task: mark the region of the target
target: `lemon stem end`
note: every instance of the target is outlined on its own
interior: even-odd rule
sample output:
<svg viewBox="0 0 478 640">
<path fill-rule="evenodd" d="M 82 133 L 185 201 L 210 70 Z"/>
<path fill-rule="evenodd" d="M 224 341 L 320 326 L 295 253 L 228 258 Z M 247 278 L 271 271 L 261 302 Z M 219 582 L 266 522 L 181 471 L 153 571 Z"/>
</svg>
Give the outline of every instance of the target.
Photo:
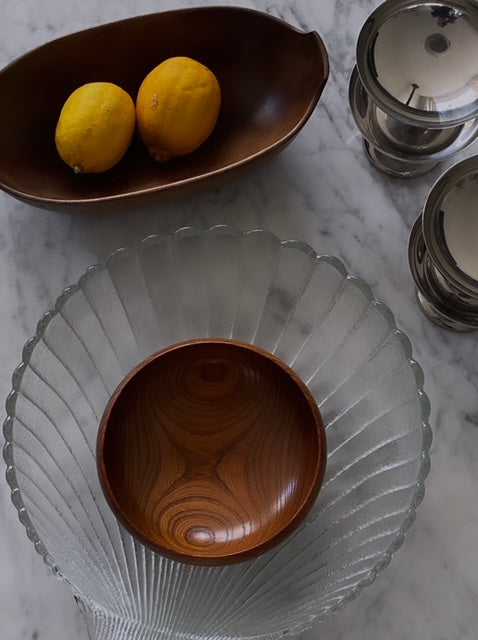
<svg viewBox="0 0 478 640">
<path fill-rule="evenodd" d="M 155 161 L 160 162 L 165 162 L 172 158 L 172 154 L 168 151 L 164 149 L 158 148 L 160 149 L 156 148 L 154 149 L 150 149 L 150 154 Z"/>
</svg>

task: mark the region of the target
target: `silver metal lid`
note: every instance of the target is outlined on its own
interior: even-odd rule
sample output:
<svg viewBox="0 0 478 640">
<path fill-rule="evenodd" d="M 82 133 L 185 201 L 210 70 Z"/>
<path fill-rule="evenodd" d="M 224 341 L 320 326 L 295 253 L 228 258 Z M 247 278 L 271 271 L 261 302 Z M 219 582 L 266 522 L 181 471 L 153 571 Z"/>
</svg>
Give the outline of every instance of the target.
<svg viewBox="0 0 478 640">
<path fill-rule="evenodd" d="M 473 156 L 454 165 L 443 174 L 431 189 L 424 208 L 422 218 L 422 231 L 427 250 L 434 264 L 445 277 L 457 287 L 478 301 L 478 156 Z"/>
<path fill-rule="evenodd" d="M 357 68 L 362 82 L 368 94 L 387 113 L 408 124 L 433 128 L 457 125 L 478 116 L 478 4 L 473 0 L 454 0 L 450 2 L 418 2 L 414 0 L 387 0 L 368 17 L 362 28 L 357 43 Z"/>
</svg>

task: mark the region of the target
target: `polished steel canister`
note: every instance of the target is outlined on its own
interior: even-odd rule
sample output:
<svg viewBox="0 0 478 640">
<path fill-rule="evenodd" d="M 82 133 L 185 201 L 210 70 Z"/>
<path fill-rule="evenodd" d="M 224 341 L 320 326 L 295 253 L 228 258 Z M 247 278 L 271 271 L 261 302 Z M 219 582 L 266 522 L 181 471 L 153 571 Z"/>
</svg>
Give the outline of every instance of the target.
<svg viewBox="0 0 478 640">
<path fill-rule="evenodd" d="M 375 166 L 388 174 L 405 177 L 418 176 L 428 171 L 439 162 L 463 150 L 478 137 L 478 2 L 471 0 L 420 2 L 413 0 L 386 0 L 367 19 L 359 34 L 356 51 L 356 64 L 350 77 L 349 96 L 352 113 L 364 140 L 364 147 L 368 158 Z"/>
<path fill-rule="evenodd" d="M 409 241 L 409 263 L 418 292 L 418 299 L 425 314 L 439 326 L 456 331 L 466 331 L 478 329 L 478 156 L 473 156 L 454 165 L 441 176 L 431 189 L 422 212 L 414 224 Z"/>
</svg>

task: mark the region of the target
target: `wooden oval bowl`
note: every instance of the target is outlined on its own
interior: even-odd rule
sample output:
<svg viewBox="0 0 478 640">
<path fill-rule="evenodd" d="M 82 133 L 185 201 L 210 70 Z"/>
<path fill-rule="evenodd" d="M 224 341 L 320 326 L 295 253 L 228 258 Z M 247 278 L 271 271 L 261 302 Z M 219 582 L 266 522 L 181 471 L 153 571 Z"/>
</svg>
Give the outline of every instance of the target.
<svg viewBox="0 0 478 640">
<path fill-rule="evenodd" d="M 185 193 L 216 186 L 284 148 L 306 123 L 317 103 L 328 78 L 328 58 L 324 44 L 316 32 L 302 32 L 266 13 L 237 7 L 202 7 L 180 9 L 128 19 L 88 29 L 50 42 L 17 59 L 0 72 L 0 187 L 13 196 L 37 206 L 50 209 L 93 208 L 102 209 L 131 202 L 143 204 L 178 192 Z M 85 82 L 108 81 L 121 85 L 135 99 L 140 83 L 148 72 L 163 60 L 176 55 L 190 56 L 206 64 L 217 75 L 222 91 L 221 113 L 213 134 L 195 153 L 160 164 L 154 161 L 137 135 L 125 157 L 112 169 L 102 174 L 76 175 L 58 156 L 54 142 L 54 131 L 62 105 L 73 90 Z"/>
<path fill-rule="evenodd" d="M 129 374 L 113 395 L 104 413 L 98 434 L 97 461 L 101 485 L 113 511 L 126 528 L 144 544 L 171 558 L 193 564 L 227 564 L 251 558 L 283 540 L 300 522 L 314 502 L 322 483 L 326 462 L 326 439 L 320 412 L 314 399 L 301 379 L 278 358 L 258 347 L 227 339 L 199 339 L 173 345 L 148 358 Z"/>
</svg>

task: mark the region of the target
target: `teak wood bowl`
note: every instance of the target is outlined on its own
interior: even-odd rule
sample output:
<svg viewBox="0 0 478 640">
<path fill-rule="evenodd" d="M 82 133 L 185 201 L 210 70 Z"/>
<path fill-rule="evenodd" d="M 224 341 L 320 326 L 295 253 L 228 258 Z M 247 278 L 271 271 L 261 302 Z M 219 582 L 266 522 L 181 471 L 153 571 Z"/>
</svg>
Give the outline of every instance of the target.
<svg viewBox="0 0 478 640">
<path fill-rule="evenodd" d="M 84 30 L 52 41 L 13 61 L 0 72 L 0 187 L 13 196 L 34 205 L 54 210 L 115 208 L 131 202 L 145 204 L 179 192 L 185 194 L 214 186 L 253 167 L 260 161 L 283 149 L 297 134 L 313 112 L 328 78 L 328 56 L 322 40 L 315 31 L 303 32 L 276 18 L 260 11 L 235 7 L 201 7 L 179 9 L 132 18 Z M 102 174 L 76 175 L 58 156 L 54 142 L 56 123 L 65 100 L 75 88 L 87 82 L 108 81 L 120 85 L 135 99 L 140 83 L 148 72 L 163 60 L 176 55 L 190 56 L 206 64 L 217 76 L 222 90 L 222 104 L 218 124 L 210 137 L 195 153 L 160 164 L 154 161 L 137 135 L 125 157 L 112 169 Z"/>
<path fill-rule="evenodd" d="M 144 544 L 166 556 L 191 564 L 227 564 L 251 558 L 280 542 L 297 526 L 313 504 L 322 483 L 326 462 L 326 443 L 324 426 L 316 402 L 301 379 L 281 360 L 259 347 L 228 339 L 197 339 L 170 346 L 147 359 L 125 378 L 111 398 L 102 418 L 97 440 L 97 465 L 103 491 L 118 520 Z"/>
</svg>

